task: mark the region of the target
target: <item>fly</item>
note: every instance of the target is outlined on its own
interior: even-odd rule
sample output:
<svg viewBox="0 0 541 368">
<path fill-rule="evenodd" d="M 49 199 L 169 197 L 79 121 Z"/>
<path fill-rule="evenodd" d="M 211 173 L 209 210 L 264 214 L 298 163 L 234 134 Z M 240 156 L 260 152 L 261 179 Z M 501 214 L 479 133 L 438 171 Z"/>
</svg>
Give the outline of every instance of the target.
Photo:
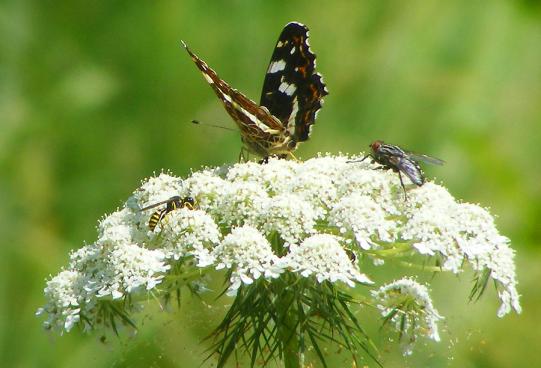
<svg viewBox="0 0 541 368">
<path fill-rule="evenodd" d="M 368 145 L 372 152 L 365 156 L 359 160 L 348 161 L 351 162 L 363 162 L 366 158 L 371 157 L 372 161 L 382 165 L 377 169 L 390 170 L 399 173 L 400 182 L 404 192 L 405 199 L 407 199 L 406 189 L 402 177 L 402 173 L 408 177 L 414 185 L 421 186 L 425 183 L 425 176 L 418 162 L 422 162 L 439 165 L 443 165 L 444 161 L 427 155 L 414 153 L 404 150 L 398 146 L 384 143 L 383 141 L 377 140 Z"/>
</svg>

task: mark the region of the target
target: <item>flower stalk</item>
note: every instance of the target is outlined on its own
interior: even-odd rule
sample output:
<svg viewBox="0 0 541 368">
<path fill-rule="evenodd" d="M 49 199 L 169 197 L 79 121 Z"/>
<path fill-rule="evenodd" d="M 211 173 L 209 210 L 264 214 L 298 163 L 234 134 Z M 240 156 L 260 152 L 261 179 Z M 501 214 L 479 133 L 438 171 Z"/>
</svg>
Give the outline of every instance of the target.
<svg viewBox="0 0 541 368">
<path fill-rule="evenodd" d="M 298 312 L 296 311 L 295 300 L 295 296 L 292 292 L 287 290 L 287 284 L 277 285 L 277 287 L 284 288 L 283 295 L 277 303 L 277 313 L 278 319 L 277 321 L 278 331 L 277 335 L 281 345 L 283 346 L 283 360 L 285 368 L 302 368 L 301 363 L 301 357 L 304 353 L 300 348 L 298 333 L 297 331 L 299 327 Z"/>
</svg>

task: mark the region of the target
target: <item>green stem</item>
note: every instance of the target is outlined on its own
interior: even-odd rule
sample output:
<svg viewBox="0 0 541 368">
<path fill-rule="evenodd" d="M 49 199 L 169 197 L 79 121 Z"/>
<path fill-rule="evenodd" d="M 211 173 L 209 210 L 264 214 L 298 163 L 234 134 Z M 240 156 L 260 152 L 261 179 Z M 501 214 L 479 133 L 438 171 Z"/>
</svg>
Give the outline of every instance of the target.
<svg viewBox="0 0 541 368">
<path fill-rule="evenodd" d="M 295 302 L 296 298 L 295 291 L 295 281 L 291 275 L 283 275 L 281 278 L 272 283 L 273 294 L 276 296 L 277 334 L 277 338 L 282 348 L 284 368 L 302 368 L 303 355 L 301 351 L 298 328 L 299 322 L 299 317 Z M 273 246 L 273 249 L 279 254 L 284 250 L 277 232 L 269 238 Z"/>
<path fill-rule="evenodd" d="M 284 347 L 284 357 L 283 355 L 284 363 L 284 368 L 301 368 L 300 357 L 300 353 L 298 350 L 299 346 L 297 336 L 292 336 Z"/>
<path fill-rule="evenodd" d="M 408 262 L 404 261 L 400 261 L 399 264 L 404 267 L 410 268 L 422 271 L 435 272 L 444 272 L 444 271 L 441 267 L 437 266 L 433 266 L 421 265 Z"/>
<path fill-rule="evenodd" d="M 298 336 L 297 335 L 297 316 L 293 301 L 294 301 L 294 295 L 290 292 L 282 292 L 281 300 L 278 306 L 278 314 L 281 318 L 278 324 L 278 336 L 283 347 L 283 359 L 285 368 L 301 368 L 301 355 Z M 285 282 L 283 287 L 287 287 Z"/>
<path fill-rule="evenodd" d="M 204 274 L 209 271 L 202 269 L 201 270 L 197 270 L 180 274 L 170 274 L 166 275 L 165 280 L 171 282 L 177 281 L 180 280 L 186 282 L 201 278 Z"/>
<path fill-rule="evenodd" d="M 382 249 L 375 249 L 364 251 L 364 253 L 376 256 L 385 257 L 399 257 L 411 251 L 411 244 L 407 243 L 394 243 L 392 248 Z"/>
</svg>

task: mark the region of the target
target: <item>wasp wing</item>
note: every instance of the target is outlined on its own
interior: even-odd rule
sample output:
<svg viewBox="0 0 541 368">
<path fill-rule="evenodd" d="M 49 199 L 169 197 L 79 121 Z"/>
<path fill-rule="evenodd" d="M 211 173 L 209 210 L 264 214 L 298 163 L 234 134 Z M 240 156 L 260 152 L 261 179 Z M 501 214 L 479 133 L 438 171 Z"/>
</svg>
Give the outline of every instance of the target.
<svg viewBox="0 0 541 368">
<path fill-rule="evenodd" d="M 157 207 L 164 204 L 167 204 L 167 207 L 171 206 L 171 203 L 173 203 L 177 205 L 178 206 L 180 206 L 181 200 L 180 196 L 174 196 L 170 198 L 169 199 L 152 204 L 141 209 L 141 211 L 143 211 Z"/>
</svg>

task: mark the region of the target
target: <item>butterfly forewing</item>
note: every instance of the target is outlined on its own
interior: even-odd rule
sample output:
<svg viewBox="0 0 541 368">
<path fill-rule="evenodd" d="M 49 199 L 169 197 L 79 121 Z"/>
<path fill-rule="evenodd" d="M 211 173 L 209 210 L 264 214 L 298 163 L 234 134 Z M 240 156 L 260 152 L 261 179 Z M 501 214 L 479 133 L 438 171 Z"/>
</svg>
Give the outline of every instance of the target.
<svg viewBox="0 0 541 368">
<path fill-rule="evenodd" d="M 315 121 L 317 111 L 322 107 L 322 98 L 329 93 L 319 74 L 315 73 L 315 55 L 311 52 L 308 41 L 309 32 L 306 26 L 296 22 L 291 22 L 284 27 L 277 42 L 264 80 L 260 104 L 268 109 L 270 113 L 279 119 L 287 129 L 291 136 L 293 149 L 297 142 L 305 141 L 309 138 L 310 130 Z"/>
</svg>

